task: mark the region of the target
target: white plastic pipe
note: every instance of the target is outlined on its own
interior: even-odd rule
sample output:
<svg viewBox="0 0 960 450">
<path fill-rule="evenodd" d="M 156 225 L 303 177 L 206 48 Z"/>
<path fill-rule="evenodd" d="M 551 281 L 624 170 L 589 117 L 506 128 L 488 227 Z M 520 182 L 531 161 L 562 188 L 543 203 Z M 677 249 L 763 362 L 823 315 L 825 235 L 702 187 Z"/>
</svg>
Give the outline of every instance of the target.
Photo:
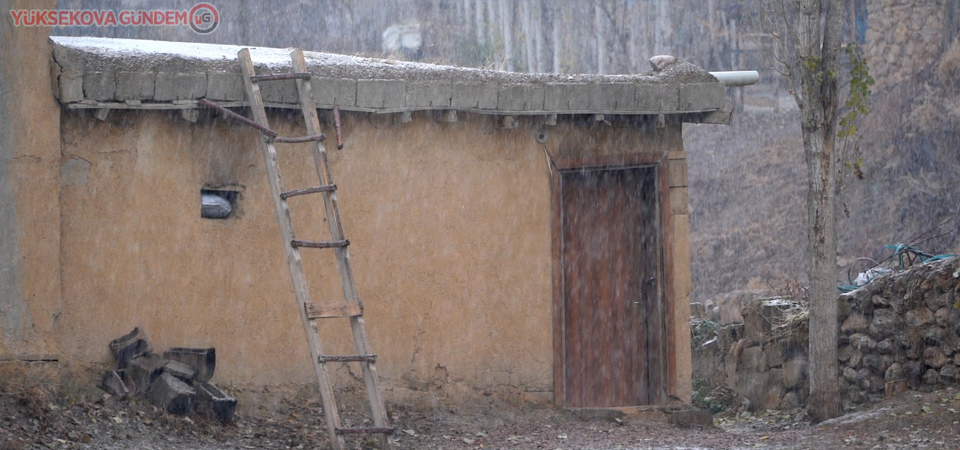
<svg viewBox="0 0 960 450">
<path fill-rule="evenodd" d="M 709 72 L 727 87 L 735 87 L 746 86 L 754 84 L 759 81 L 759 75 L 758 71 L 720 71 L 716 72 Z"/>
</svg>

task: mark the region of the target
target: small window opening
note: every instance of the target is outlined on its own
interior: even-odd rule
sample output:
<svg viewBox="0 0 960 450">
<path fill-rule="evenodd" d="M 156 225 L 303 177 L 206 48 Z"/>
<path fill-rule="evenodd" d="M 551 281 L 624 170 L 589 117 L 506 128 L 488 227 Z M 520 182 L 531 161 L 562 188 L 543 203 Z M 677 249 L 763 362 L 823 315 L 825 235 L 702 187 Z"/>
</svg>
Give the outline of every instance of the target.
<svg viewBox="0 0 960 450">
<path fill-rule="evenodd" d="M 236 209 L 236 204 L 239 192 L 236 190 L 225 190 L 201 189 L 201 217 L 211 219 L 225 219 L 231 217 Z"/>
</svg>

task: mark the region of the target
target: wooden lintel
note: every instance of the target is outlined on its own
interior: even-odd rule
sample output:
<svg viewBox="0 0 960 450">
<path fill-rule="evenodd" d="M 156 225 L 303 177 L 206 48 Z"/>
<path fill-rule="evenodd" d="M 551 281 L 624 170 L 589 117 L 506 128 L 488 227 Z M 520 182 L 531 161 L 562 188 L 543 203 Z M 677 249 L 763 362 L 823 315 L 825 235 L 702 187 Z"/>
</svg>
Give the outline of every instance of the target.
<svg viewBox="0 0 960 450">
<path fill-rule="evenodd" d="M 362 304 L 358 302 L 349 301 L 351 302 L 344 302 L 323 304 L 315 303 L 305 303 L 304 308 L 309 319 L 350 317 L 362 315 L 363 311 Z"/>
</svg>

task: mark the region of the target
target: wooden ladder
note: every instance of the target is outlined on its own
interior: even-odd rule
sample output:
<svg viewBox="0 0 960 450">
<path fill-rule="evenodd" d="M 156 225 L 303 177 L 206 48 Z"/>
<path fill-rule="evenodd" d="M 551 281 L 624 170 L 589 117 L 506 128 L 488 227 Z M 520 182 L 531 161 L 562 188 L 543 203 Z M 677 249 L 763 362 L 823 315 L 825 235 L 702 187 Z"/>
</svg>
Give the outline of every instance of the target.
<svg viewBox="0 0 960 450">
<path fill-rule="evenodd" d="M 389 436 L 392 432 L 378 383 L 378 377 L 375 364 L 376 355 L 372 353 L 365 329 L 363 313 L 350 263 L 348 249 L 349 241 L 345 238 L 337 204 L 336 187 L 331 178 L 310 80 L 302 50 L 296 49 L 291 54 L 293 73 L 262 75 L 256 75 L 249 50 L 245 48 L 238 53 L 246 93 L 256 125 L 250 124 L 261 130 L 260 141 L 290 273 L 320 390 L 327 429 L 333 449 L 342 450 L 346 448 L 344 434 L 368 434 L 376 436 L 381 449 L 391 449 Z M 338 406 L 327 368 L 327 363 L 360 362 L 368 398 L 372 411 L 374 427 L 347 428 L 342 426 Z M 270 129 L 259 87 L 260 82 L 292 79 L 296 81 L 300 104 L 309 136 L 298 138 L 282 138 Z M 300 248 L 313 249 L 332 249 L 336 255 L 345 301 L 326 304 L 312 303 L 302 264 Z M 312 142 L 313 155 L 320 182 L 319 186 L 284 191 L 274 143 Z M 316 241 L 296 240 L 287 199 L 306 194 L 322 194 L 331 241 Z M 327 318 L 349 318 L 356 354 L 335 356 L 323 354 L 316 321 Z"/>
</svg>

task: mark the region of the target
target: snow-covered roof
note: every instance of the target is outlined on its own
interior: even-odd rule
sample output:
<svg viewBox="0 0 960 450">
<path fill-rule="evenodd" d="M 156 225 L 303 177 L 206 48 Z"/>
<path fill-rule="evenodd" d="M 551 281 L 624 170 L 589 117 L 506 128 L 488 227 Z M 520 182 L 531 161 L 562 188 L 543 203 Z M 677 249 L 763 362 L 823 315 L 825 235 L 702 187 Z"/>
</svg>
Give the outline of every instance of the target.
<svg viewBox="0 0 960 450">
<path fill-rule="evenodd" d="M 708 73 L 691 64 L 679 63 L 655 73 L 640 75 L 575 75 L 518 73 L 359 57 L 316 52 L 304 52 L 317 107 L 372 112 L 397 112 L 423 110 L 451 110 L 498 114 L 676 114 L 719 110 L 724 104 L 724 86 Z M 61 103 L 71 108 L 129 108 L 154 109 L 195 107 L 198 100 L 203 98 L 231 106 L 244 104 L 244 92 L 236 54 L 244 47 L 225 45 L 85 37 L 52 37 L 54 61 L 59 69 L 57 94 Z M 258 74 L 291 72 L 290 49 L 249 47 Z M 266 106 L 296 108 L 298 100 L 294 81 L 261 84 Z"/>
</svg>

